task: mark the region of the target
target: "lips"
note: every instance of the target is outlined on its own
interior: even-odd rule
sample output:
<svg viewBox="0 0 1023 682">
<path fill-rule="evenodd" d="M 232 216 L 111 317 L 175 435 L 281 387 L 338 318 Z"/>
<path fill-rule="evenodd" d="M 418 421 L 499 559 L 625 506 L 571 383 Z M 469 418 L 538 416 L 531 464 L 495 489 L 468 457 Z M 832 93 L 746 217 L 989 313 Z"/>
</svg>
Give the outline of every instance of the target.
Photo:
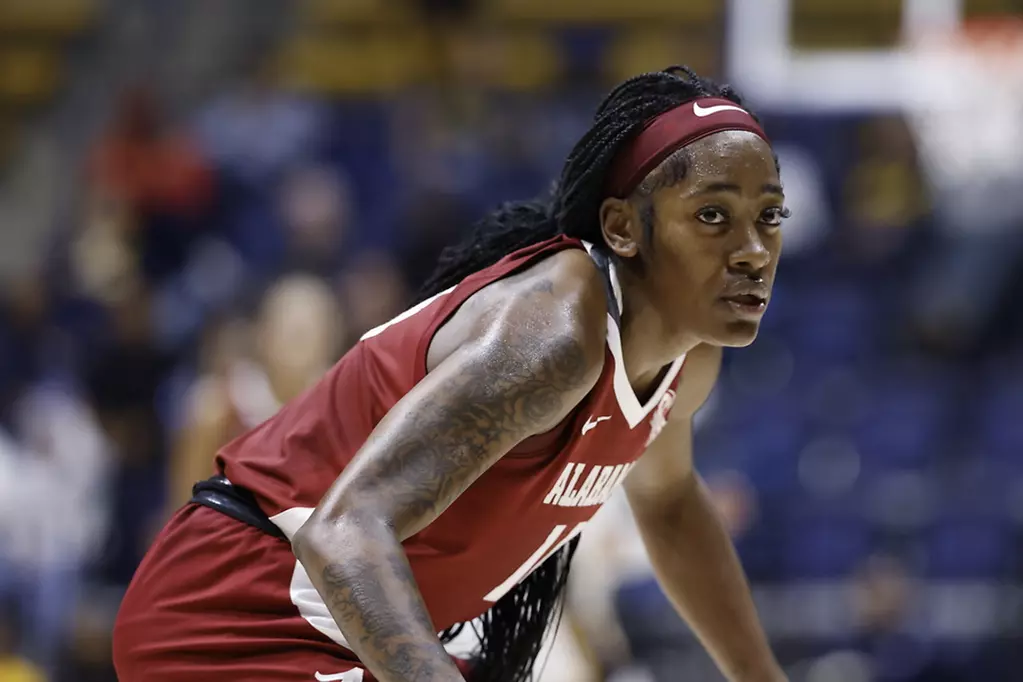
<svg viewBox="0 0 1023 682">
<path fill-rule="evenodd" d="M 755 284 L 749 284 L 747 285 L 733 287 L 726 291 L 721 298 L 726 301 L 738 303 L 742 305 L 762 305 L 766 304 L 769 298 L 769 291 L 767 287 Z"/>
<path fill-rule="evenodd" d="M 732 316 L 751 321 L 758 321 L 765 311 L 769 297 L 769 289 L 765 286 L 753 282 L 747 283 L 743 282 L 742 285 L 730 287 L 720 299 L 722 303 L 729 311 Z"/>
<path fill-rule="evenodd" d="M 760 295 L 750 293 L 752 294 L 741 294 L 722 297 L 727 301 L 738 303 L 742 305 L 755 306 L 764 305 L 767 301 L 767 297 Z"/>
</svg>

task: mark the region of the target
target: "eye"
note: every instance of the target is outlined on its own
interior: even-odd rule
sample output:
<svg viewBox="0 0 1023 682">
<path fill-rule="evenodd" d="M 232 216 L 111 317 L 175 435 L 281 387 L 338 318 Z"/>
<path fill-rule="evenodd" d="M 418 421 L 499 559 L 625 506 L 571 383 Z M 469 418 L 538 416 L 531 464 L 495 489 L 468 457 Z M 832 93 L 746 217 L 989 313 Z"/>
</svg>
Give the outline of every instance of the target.
<svg viewBox="0 0 1023 682">
<path fill-rule="evenodd" d="M 727 216 L 723 210 L 715 207 L 708 207 L 700 210 L 696 215 L 697 219 L 704 223 L 712 225 L 724 224 L 727 220 Z"/>
<path fill-rule="evenodd" d="M 765 210 L 760 217 L 760 223 L 771 226 L 780 226 L 784 219 L 789 217 L 790 213 L 789 209 L 780 207 L 772 207 Z"/>
</svg>

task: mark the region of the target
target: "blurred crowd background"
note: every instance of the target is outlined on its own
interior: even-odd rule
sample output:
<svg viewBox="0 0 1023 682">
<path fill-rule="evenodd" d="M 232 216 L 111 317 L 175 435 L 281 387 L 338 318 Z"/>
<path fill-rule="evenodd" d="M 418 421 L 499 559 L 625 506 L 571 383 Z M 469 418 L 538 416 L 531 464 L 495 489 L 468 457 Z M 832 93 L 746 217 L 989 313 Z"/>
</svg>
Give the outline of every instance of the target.
<svg viewBox="0 0 1023 682">
<path fill-rule="evenodd" d="M 635 73 L 683 62 L 708 75 L 755 86 L 751 100 L 777 145 L 792 215 L 774 299 L 756 345 L 727 354 L 720 385 L 699 417 L 696 455 L 739 547 L 771 638 L 793 682 L 997 682 L 1023 679 L 1023 109 L 1018 51 L 1023 2 L 1008 0 L 301 0 L 0 0 L 0 618 L 0 682 L 113 682 L 108 634 L 120 597 L 152 536 L 209 468 L 215 447 L 262 420 L 321 373 L 365 330 L 400 312 L 440 252 L 490 206 L 544 191 L 609 86 Z M 566 622 L 542 679 L 553 682 L 717 680 L 709 661 L 657 590 L 621 499 L 602 511 L 579 553 Z M 906 24 L 941 6 L 979 26 L 906 67 L 898 87 L 878 80 L 872 99 L 870 77 L 844 70 L 849 60 L 910 52 Z M 796 56 L 826 51 L 845 57 L 802 72 L 792 95 L 734 61 L 779 28 Z"/>
</svg>

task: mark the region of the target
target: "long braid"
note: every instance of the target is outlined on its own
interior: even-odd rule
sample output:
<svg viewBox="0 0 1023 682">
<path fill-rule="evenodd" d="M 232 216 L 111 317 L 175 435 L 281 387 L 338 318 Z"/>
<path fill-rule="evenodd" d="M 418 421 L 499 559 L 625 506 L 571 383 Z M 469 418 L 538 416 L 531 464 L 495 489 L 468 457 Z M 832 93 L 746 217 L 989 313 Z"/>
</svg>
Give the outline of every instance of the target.
<svg viewBox="0 0 1023 682">
<path fill-rule="evenodd" d="M 474 225 L 472 232 L 464 242 L 445 248 L 439 256 L 437 267 L 419 291 L 419 300 L 424 300 L 459 283 L 464 278 L 495 263 L 504 256 L 526 246 L 554 236 L 558 233 L 555 222 L 547 214 L 549 205 L 541 200 L 506 203 Z"/>
<path fill-rule="evenodd" d="M 418 294 L 421 301 L 459 283 L 463 278 L 492 265 L 511 252 L 562 233 L 598 244 L 601 240 L 598 212 L 604 196 L 604 182 L 608 167 L 618 150 L 652 118 L 699 97 L 723 97 L 742 105 L 742 99 L 731 89 L 701 78 L 686 67 L 672 67 L 663 71 L 636 76 L 616 86 L 597 108 L 593 124 L 573 148 L 549 196 L 538 200 L 506 204 L 477 223 L 466 240 L 443 251 L 436 269 Z M 578 543 L 578 537 L 538 567 L 490 608 L 480 620 L 475 633 L 480 641 L 471 678 L 473 682 L 527 682 L 533 679 L 533 668 L 551 624 L 559 619 L 572 556 Z M 442 634 L 443 641 L 451 641 L 463 627 L 457 626 Z"/>
</svg>

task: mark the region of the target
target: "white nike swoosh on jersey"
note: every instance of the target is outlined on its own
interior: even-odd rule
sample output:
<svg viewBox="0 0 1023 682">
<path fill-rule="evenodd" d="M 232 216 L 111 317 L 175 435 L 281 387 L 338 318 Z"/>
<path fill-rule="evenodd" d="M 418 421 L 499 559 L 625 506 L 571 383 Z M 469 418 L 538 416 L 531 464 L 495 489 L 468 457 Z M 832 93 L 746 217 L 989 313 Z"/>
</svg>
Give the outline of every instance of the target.
<svg viewBox="0 0 1023 682">
<path fill-rule="evenodd" d="M 739 111 L 743 113 L 749 113 L 741 107 L 730 105 L 717 105 L 705 108 L 700 106 L 699 103 L 694 103 L 693 108 L 694 114 L 699 117 L 705 117 L 728 110 L 732 110 Z"/>
<path fill-rule="evenodd" d="M 592 417 L 588 418 L 581 431 L 581 434 L 584 435 L 589 431 L 596 427 L 601 421 L 609 420 L 612 416 L 600 416 L 595 418 Z"/>
<path fill-rule="evenodd" d="M 355 668 L 355 669 L 342 673 L 326 675 L 319 672 L 315 672 L 315 679 L 319 682 L 360 682 L 363 678 L 362 669 Z"/>
</svg>

